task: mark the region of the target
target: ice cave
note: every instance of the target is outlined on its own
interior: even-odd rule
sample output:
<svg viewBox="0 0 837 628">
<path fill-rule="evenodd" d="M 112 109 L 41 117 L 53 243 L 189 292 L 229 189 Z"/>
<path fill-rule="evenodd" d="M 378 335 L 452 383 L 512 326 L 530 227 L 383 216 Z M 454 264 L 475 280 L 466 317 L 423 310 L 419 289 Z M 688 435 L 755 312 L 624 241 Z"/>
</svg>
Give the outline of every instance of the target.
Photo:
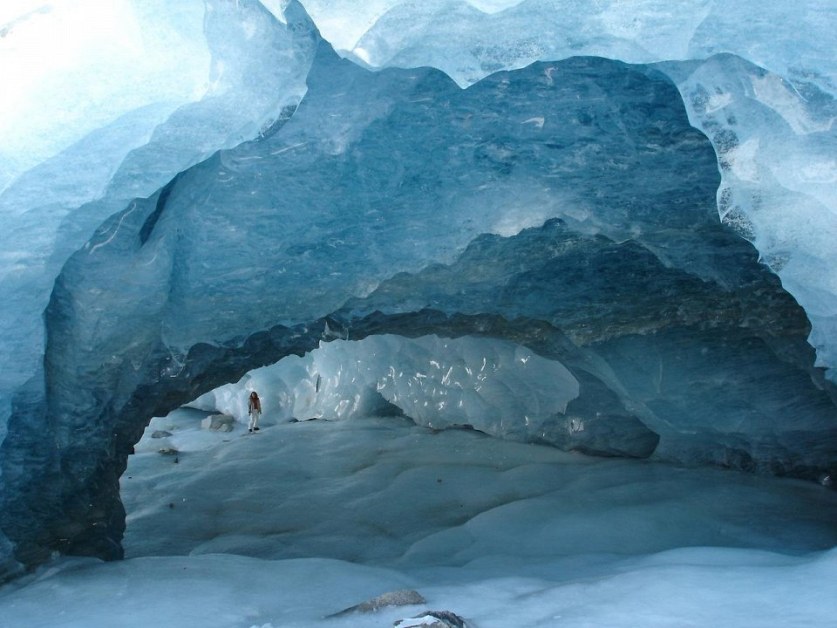
<svg viewBox="0 0 837 628">
<path fill-rule="evenodd" d="M 0 348 L 0 626 L 474 626 L 826 626 L 835 622 L 837 563 L 837 4 L 829 0 L 771 1 L 371 0 L 7 0 L 0 8 Z M 248 393 L 262 395 L 261 430 L 248 433 Z"/>
</svg>

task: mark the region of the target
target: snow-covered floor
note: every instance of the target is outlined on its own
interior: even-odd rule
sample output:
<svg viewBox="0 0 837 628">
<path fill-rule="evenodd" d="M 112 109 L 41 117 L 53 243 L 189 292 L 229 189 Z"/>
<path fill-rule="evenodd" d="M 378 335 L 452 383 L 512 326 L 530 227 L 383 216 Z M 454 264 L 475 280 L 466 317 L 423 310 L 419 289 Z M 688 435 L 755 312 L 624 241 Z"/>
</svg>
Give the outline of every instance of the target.
<svg viewBox="0 0 837 628">
<path fill-rule="evenodd" d="M 837 626 L 837 494 L 812 483 L 754 476 L 715 469 L 684 469 L 647 462 L 590 458 L 540 446 L 505 442 L 468 430 L 431 431 L 395 417 L 271 424 L 252 436 L 238 423 L 231 434 L 200 429 L 201 412 L 182 410 L 152 421 L 121 483 L 128 516 L 125 561 L 107 564 L 88 559 L 62 559 L 0 590 L 0 626 L 347 627 L 384 627 L 428 609 L 453 611 L 478 628 L 540 626 Z M 427 600 L 426 604 L 326 617 L 384 592 L 413 588 Z M 168 430 L 172 436 L 152 439 L 153 430 Z M 178 454 L 160 454 L 163 448 L 177 449 Z"/>
</svg>

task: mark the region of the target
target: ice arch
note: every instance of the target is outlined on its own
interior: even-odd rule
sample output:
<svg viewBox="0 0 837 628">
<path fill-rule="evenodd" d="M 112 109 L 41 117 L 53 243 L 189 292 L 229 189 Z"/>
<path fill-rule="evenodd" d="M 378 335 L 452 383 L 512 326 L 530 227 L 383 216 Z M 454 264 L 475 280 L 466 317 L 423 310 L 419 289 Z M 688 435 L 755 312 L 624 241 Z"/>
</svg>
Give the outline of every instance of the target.
<svg viewBox="0 0 837 628">
<path fill-rule="evenodd" d="M 833 3 L 813 0 L 799 4 L 740 2 L 734 6 L 711 0 L 689 0 L 678 4 L 676 10 L 661 0 L 644 0 L 629 3 L 607 0 L 580 7 L 566 0 L 435 0 L 417 5 L 399 0 L 378 0 L 359 12 L 347 0 L 310 0 L 305 4 L 325 35 L 347 55 L 373 67 L 437 67 L 465 87 L 495 71 L 521 68 L 536 60 L 556 60 L 584 54 L 637 63 L 653 63 L 675 83 L 682 96 L 692 125 L 706 133 L 717 153 L 722 176 L 717 201 L 721 219 L 755 244 L 761 256 L 805 309 L 813 326 L 809 341 L 818 351 L 818 364 L 832 370 L 837 361 L 837 257 L 837 139 L 835 98 L 837 77 L 834 55 L 837 8 Z"/>
<path fill-rule="evenodd" d="M 428 336 L 412 339 L 384 334 L 357 341 L 336 340 L 324 343 L 304 357 L 290 356 L 273 365 L 254 370 L 234 384 L 228 384 L 207 393 L 188 405 L 202 410 L 223 412 L 246 423 L 248 391 L 259 390 L 264 413 L 275 421 L 318 419 L 345 420 L 377 414 L 406 415 L 418 424 L 435 429 L 458 428 L 475 429 L 501 438 L 544 443 L 597 454 L 645 457 L 652 453 L 660 438 L 638 420 L 588 413 L 572 404 L 581 391 L 579 381 L 559 361 L 545 359 L 522 346 L 506 341 L 472 337 L 450 339 Z"/>
<path fill-rule="evenodd" d="M 805 314 L 757 260 L 757 252 L 718 223 L 717 213 L 751 239 L 808 310 L 821 365 L 831 366 L 828 325 L 833 316 L 833 277 L 820 267 L 833 258 L 830 165 L 833 98 L 829 56 L 820 54 L 832 27 L 805 43 L 800 68 L 786 61 L 800 51 L 783 44 L 762 58 L 764 35 L 708 2 L 644 29 L 613 2 L 605 19 L 562 11 L 578 33 L 591 36 L 561 51 L 523 45 L 560 3 L 526 2 L 491 14 L 444 11 L 420 29 L 402 30 L 404 51 L 420 55 L 447 41 L 437 65 L 463 83 L 454 66 L 473 67 L 455 43 L 481 40 L 492 61 L 470 79 L 495 73 L 464 92 L 440 72 L 424 68 L 368 72 L 336 57 L 297 2 L 219 2 L 202 5 L 115 5 L 114 22 L 162 37 L 136 39 L 138 55 L 181 40 L 183 56 L 145 55 L 149 63 L 111 108 L 82 109 L 93 124 L 74 137 L 36 125 L 53 112 L 12 120 L 20 152 L 2 156 L 3 260 L 2 346 L 9 359 L 1 371 L 2 531 L 14 541 L 17 560 L 33 565 L 55 550 L 117 557 L 123 522 L 115 482 L 145 420 L 260 365 L 314 349 L 328 330 L 347 330 L 355 339 L 375 334 L 481 336 L 515 342 L 567 366 L 580 383 L 579 412 L 607 415 L 664 435 L 655 456 L 684 462 L 721 464 L 811 477 L 834 461 L 834 392 L 802 339 L 811 332 Z M 108 67 L 79 62 L 79 74 L 48 100 L 65 105 L 99 103 L 96 92 L 69 102 L 99 74 L 133 71 L 133 60 L 92 50 Z M 21 14 L 4 23 L 3 55 L 14 55 L 22 35 L 60 15 L 57 9 Z M 318 24 L 344 18 L 342 4 L 309 5 Z M 580 54 L 654 63 L 695 55 L 700 61 L 630 66 Z M 439 24 L 466 24 L 469 37 L 433 36 Z M 816 28 L 833 23 L 833 10 L 811 2 Z M 368 40 L 390 41 L 389 16 L 369 32 Z M 6 570 L 13 570 L 12 547 L 0 535 Z M 539 58 L 573 58 L 505 72 Z M 778 168 L 776 155 L 794 155 L 793 167 Z M 40 315 L 48 303 L 46 347 Z M 430 4 L 428 15 L 452 5 Z M 507 46 L 496 29 L 514 35 Z"/>
</svg>

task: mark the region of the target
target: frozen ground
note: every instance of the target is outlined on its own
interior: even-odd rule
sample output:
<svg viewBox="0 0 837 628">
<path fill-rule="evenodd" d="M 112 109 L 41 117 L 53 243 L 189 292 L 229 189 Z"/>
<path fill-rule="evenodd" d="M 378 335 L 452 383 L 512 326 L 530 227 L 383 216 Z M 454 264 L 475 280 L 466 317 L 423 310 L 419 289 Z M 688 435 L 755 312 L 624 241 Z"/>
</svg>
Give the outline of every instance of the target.
<svg viewBox="0 0 837 628">
<path fill-rule="evenodd" d="M 717 469 L 682 469 L 646 462 L 587 458 L 540 446 L 506 442 L 467 430 L 434 431 L 393 417 L 276 424 L 266 417 L 260 434 L 248 435 L 240 423 L 230 434 L 199 429 L 204 413 L 183 410 L 153 421 L 123 477 L 123 496 L 129 515 L 125 544 L 128 560 L 116 563 L 66 558 L 0 590 L 0 627 L 56 626 L 383 627 L 427 609 L 454 611 L 478 628 L 540 626 L 829 626 L 837 616 L 837 494 L 811 483 L 751 476 Z M 428 603 L 331 618 L 326 616 L 386 592 L 406 588 L 417 590 Z M 152 439 L 153 430 L 168 430 L 172 436 Z"/>
</svg>

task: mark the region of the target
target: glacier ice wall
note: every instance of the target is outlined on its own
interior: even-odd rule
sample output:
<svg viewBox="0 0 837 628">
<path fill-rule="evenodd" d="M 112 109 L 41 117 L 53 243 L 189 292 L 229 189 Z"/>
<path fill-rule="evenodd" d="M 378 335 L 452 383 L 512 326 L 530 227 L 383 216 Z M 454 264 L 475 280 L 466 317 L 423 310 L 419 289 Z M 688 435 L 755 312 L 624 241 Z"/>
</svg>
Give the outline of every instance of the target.
<svg viewBox="0 0 837 628">
<path fill-rule="evenodd" d="M 727 11 L 711 2 L 688 3 L 674 15 L 659 3 L 600 3 L 594 12 L 561 2 L 368 3 L 362 12 L 346 2 L 304 2 L 325 33 L 357 33 L 341 47 L 362 64 L 403 66 L 371 72 L 336 56 L 297 2 L 132 3 L 125 0 L 100 13 L 91 3 L 76 3 L 108 27 L 87 32 L 67 54 L 43 58 L 34 83 L 22 85 L 0 162 L 3 212 L 0 341 L 5 359 L 0 370 L 0 529 L 14 541 L 16 560 L 33 565 L 55 550 L 118 557 L 123 522 L 117 479 L 148 418 L 289 354 L 301 355 L 335 336 L 475 336 L 516 343 L 569 370 L 580 389 L 563 414 L 599 424 L 594 450 L 604 453 L 616 443 L 658 442 L 652 454 L 660 459 L 717 464 L 812 477 L 835 460 L 834 391 L 803 340 L 809 333 L 821 366 L 832 366 L 833 282 L 833 75 L 828 38 L 833 36 L 834 8 L 812 1 L 798 19 L 776 7 Z M 11 60 L 74 26 L 61 6 L 45 5 L 30 12 L 4 13 L 0 54 Z M 759 252 L 805 308 L 804 312 L 758 260 Z M 816 36 L 797 43 L 792 35 L 802 22 Z M 579 55 L 595 55 L 654 65 L 633 66 Z M 755 242 L 757 252 L 728 226 Z"/>
<path fill-rule="evenodd" d="M 300 5 L 273 7 L 271 13 L 257 2 L 185 1 L 173 6 L 163 2 L 115 2 L 107 5 L 81 0 L 71 3 L 5 3 L 0 10 L 0 80 L 9 87 L 0 105 L 3 143 L 0 149 L 0 207 L 4 228 L 0 234 L 0 355 L 4 357 L 0 375 L 0 441 L 5 439 L 13 403 L 24 411 L 29 429 L 46 429 L 43 406 L 45 337 L 42 316 L 58 273 L 70 254 L 84 244 L 103 220 L 124 208 L 133 198 L 151 196 L 174 176 L 220 149 L 277 129 L 292 112 L 306 91 L 305 81 L 319 35 Z M 8 452 L 0 473 L 10 473 L 26 464 Z"/>
<path fill-rule="evenodd" d="M 349 1 L 311 0 L 305 4 L 328 38 L 349 55 L 373 67 L 439 67 L 464 87 L 493 72 L 523 67 L 536 60 L 556 60 L 585 54 L 638 63 L 666 62 L 657 67 L 676 82 L 693 125 L 708 136 L 718 155 L 723 180 L 717 194 L 719 217 L 755 244 L 766 262 L 805 309 L 813 325 L 809 341 L 818 351 L 818 365 L 833 369 L 837 359 L 837 253 L 837 130 L 833 124 L 837 113 L 837 69 L 833 52 L 837 43 L 837 6 L 826 0 L 810 0 L 796 4 L 743 2 L 733 5 L 706 0 L 688 0 L 673 7 L 660 0 L 644 0 L 629 3 L 607 0 L 580 9 L 576 3 L 563 0 L 531 0 L 482 3 L 457 0 L 436 0 L 421 4 L 391 0 L 372 3 L 365 12 L 355 12 Z"/>
<path fill-rule="evenodd" d="M 15 356 L 14 367 L 0 368 L 0 436 L 4 435 L 11 391 L 36 373 L 43 351 L 43 326 L 39 313 L 45 308 L 55 278 L 69 255 L 86 241 L 103 220 L 125 207 L 133 198 L 150 196 L 178 173 L 217 151 L 271 130 L 291 113 L 305 92 L 305 77 L 313 57 L 315 29 L 299 6 L 289 12 L 283 29 L 258 3 L 180 2 L 175 9 L 157 1 L 145 3 L 115 2 L 105 10 L 96 1 L 41 6 L 6 23 L 0 45 L 3 84 L 18 86 L 3 103 L 0 117 L 4 142 L 0 154 L 0 208 L 6 228 L 0 234 L 3 267 L 0 276 L 0 346 L 4 355 Z"/>
</svg>

